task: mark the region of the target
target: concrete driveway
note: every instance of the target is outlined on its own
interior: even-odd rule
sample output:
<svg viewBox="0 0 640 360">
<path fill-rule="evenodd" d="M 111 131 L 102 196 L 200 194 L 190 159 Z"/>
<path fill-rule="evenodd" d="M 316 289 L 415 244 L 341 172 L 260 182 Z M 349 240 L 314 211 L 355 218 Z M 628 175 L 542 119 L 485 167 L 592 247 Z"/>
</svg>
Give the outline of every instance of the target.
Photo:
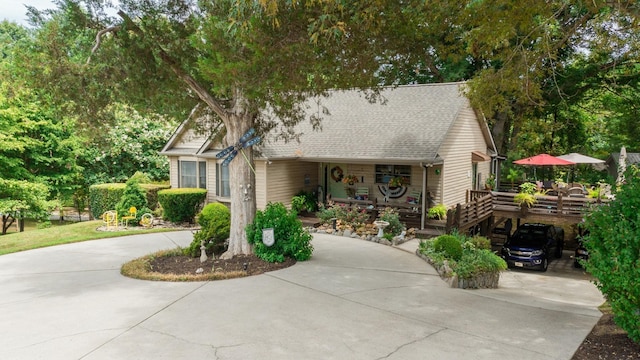
<svg viewBox="0 0 640 360">
<path fill-rule="evenodd" d="M 588 279 L 527 272 L 506 271 L 497 290 L 461 290 L 448 288 L 429 265 L 410 252 L 365 241 L 322 234 L 314 234 L 315 253 L 312 259 L 283 270 L 246 278 L 212 282 L 174 283 L 140 281 L 122 277 L 118 272 L 122 263 L 156 250 L 188 245 L 192 237 L 191 231 L 131 236 L 72 244 L 0 256 L 0 359 L 387 359 L 569 359 L 600 317 L 597 307 L 604 299 Z"/>
</svg>

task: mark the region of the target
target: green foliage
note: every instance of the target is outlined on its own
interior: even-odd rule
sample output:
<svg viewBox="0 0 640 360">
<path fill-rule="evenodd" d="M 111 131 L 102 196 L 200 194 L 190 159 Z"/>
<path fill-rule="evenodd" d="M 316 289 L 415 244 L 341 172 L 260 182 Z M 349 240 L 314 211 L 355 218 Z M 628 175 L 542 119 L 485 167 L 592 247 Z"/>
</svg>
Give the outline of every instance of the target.
<svg viewBox="0 0 640 360">
<path fill-rule="evenodd" d="M 526 182 L 520 185 L 521 190 L 514 198 L 514 202 L 521 206 L 525 206 L 530 207 L 536 203 L 537 199 L 535 198 L 535 194 L 537 190 L 537 185 L 530 182 Z"/>
<path fill-rule="evenodd" d="M 439 204 L 429 208 L 429 209 L 427 214 L 428 218 L 434 219 L 441 220 L 446 218 L 447 210 L 446 206 L 443 204 Z"/>
<path fill-rule="evenodd" d="M 454 272 L 462 279 L 469 279 L 482 273 L 502 271 L 506 269 L 507 265 L 505 261 L 490 250 L 470 248 L 464 250 L 461 257 L 453 268 Z"/>
<path fill-rule="evenodd" d="M 384 228 L 384 234 L 390 234 L 394 236 L 400 235 L 404 228 L 404 225 L 400 221 L 399 216 L 397 212 L 391 208 L 387 207 L 379 215 L 379 219 L 387 222 L 390 224 Z"/>
<path fill-rule="evenodd" d="M 207 192 L 206 189 L 192 188 L 180 188 L 176 189 L 169 189 L 158 191 L 158 199 L 163 209 L 165 218 L 174 223 L 186 222 L 193 223 L 195 216 L 200 209 L 206 197 Z"/>
<path fill-rule="evenodd" d="M 482 249 L 491 250 L 491 240 L 488 238 L 481 236 L 472 236 L 468 241 L 477 249 Z"/>
<path fill-rule="evenodd" d="M 354 206 L 348 209 L 344 206 L 336 204 L 332 204 L 327 208 L 323 208 L 315 215 L 324 223 L 330 224 L 334 218 L 344 224 L 351 225 L 354 227 L 365 223 L 370 217 L 366 210 Z"/>
<path fill-rule="evenodd" d="M 346 211 L 343 207 L 336 204 L 331 204 L 327 207 L 322 207 L 315 215 L 324 223 L 331 223 L 332 219 L 341 219 L 345 217 L 345 213 Z"/>
<path fill-rule="evenodd" d="M 498 272 L 506 269 L 507 265 L 505 261 L 490 250 L 486 248 L 486 238 L 477 237 L 471 238 L 461 234 L 452 234 L 450 235 L 442 235 L 432 240 L 428 240 L 422 241 L 419 245 L 419 251 L 430 258 L 437 266 L 442 266 L 446 260 L 449 266 L 456 275 L 462 279 L 468 279 L 480 274 L 487 272 Z"/>
<path fill-rule="evenodd" d="M 311 243 L 312 237 L 303 227 L 302 223 L 297 219 L 297 215 L 295 211 L 288 211 L 282 203 L 269 203 L 266 207 L 264 211 L 257 211 L 253 224 L 248 225 L 246 230 L 249 243 L 254 245 L 255 254 L 263 260 L 271 262 L 282 262 L 288 257 L 301 261 L 309 259 L 312 255 L 313 247 Z M 266 246 L 262 241 L 263 229 L 273 228 L 275 241 L 272 246 Z"/>
<path fill-rule="evenodd" d="M 97 219 L 101 217 L 104 212 L 108 211 L 115 210 L 117 204 L 120 200 L 125 190 L 125 184 L 117 183 L 110 183 L 106 184 L 92 185 L 89 189 L 89 204 L 91 211 L 93 217 Z"/>
<path fill-rule="evenodd" d="M 230 230 L 230 211 L 228 207 L 221 203 L 208 203 L 203 209 L 198 216 L 198 223 L 201 229 L 194 236 L 193 240 L 189 247 L 184 249 L 184 254 L 188 256 L 197 257 L 201 254 L 200 246 L 204 240 L 205 250 L 209 255 L 214 254 L 220 254 L 224 252 L 225 248 L 225 241 L 229 238 Z"/>
<path fill-rule="evenodd" d="M 515 186 L 515 182 L 519 179 L 520 179 L 522 175 L 520 171 L 519 171 L 515 168 L 512 167 L 508 169 L 508 173 L 506 177 L 507 180 L 510 181 L 512 190 Z"/>
<path fill-rule="evenodd" d="M 459 260 L 462 255 L 462 244 L 456 236 L 448 235 L 440 235 L 434 240 L 433 247 L 435 251 L 443 253 L 445 257 L 455 260 Z"/>
<path fill-rule="evenodd" d="M 596 284 L 611 305 L 616 323 L 628 332 L 630 338 L 640 343 L 640 215 L 638 211 L 640 207 L 640 174 L 636 168 L 632 167 L 626 173 L 626 182 L 617 192 L 615 200 L 604 206 L 596 207 L 586 218 L 585 225 L 589 233 L 584 244 L 589 252 L 589 259 L 586 263 L 586 270 L 596 278 Z"/>
<path fill-rule="evenodd" d="M 135 207 L 137 211 L 135 220 L 131 220 L 130 224 L 136 225 L 138 224 L 143 214 L 152 212 L 148 207 L 146 195 L 144 190 L 140 186 L 137 179 L 133 178 L 128 180 L 126 184 L 122 195 L 119 201 L 116 205 L 116 210 L 119 217 L 129 215 L 129 211 L 131 207 Z"/>
<path fill-rule="evenodd" d="M 52 205 L 47 199 L 49 195 L 48 189 L 46 185 L 37 183 L 32 183 L 22 180 L 9 180 L 0 178 L 0 214 L 2 214 L 3 220 L 30 218 L 40 220 L 45 220 Z M 5 220 L 2 230 L 2 234 L 6 233 L 7 229 L 11 222 Z"/>
<path fill-rule="evenodd" d="M 55 109 L 42 103 L 35 91 L 27 90 L 3 80 L 0 86 L 0 177 L 7 179 L 24 180 L 46 184 L 54 197 L 70 196 L 76 188 L 82 169 L 78 164 L 77 160 L 83 150 L 83 140 L 75 131 L 76 124 L 72 119 L 63 117 L 56 113 Z"/>
<path fill-rule="evenodd" d="M 140 171 L 136 171 L 129 179 L 128 181 L 134 180 L 140 184 L 148 184 L 152 182 L 150 177 L 146 174 L 145 173 Z"/>
<path fill-rule="evenodd" d="M 132 177 L 138 177 L 141 184 L 156 181 L 168 180 L 169 174 L 169 162 L 166 156 L 158 154 L 168 140 L 174 128 L 173 122 L 156 115 L 142 116 L 134 110 L 122 105 L 113 105 L 111 111 L 116 125 L 107 127 L 103 131 L 92 134 L 92 145 L 87 148 L 81 159 L 81 164 L 84 168 L 85 183 L 92 184 L 104 182 L 123 182 Z"/>
<path fill-rule="evenodd" d="M 116 209 L 116 206 L 122 197 L 126 185 L 121 183 L 107 183 L 105 184 L 90 185 L 89 190 L 89 204 L 92 216 L 97 219 L 101 217 L 104 212 Z M 153 210 L 157 209 L 159 204 L 158 199 L 158 191 L 170 188 L 170 185 L 140 184 L 139 186 L 145 191 L 147 202 L 147 207 Z"/>
<path fill-rule="evenodd" d="M 303 211 L 314 212 L 318 211 L 318 206 L 316 196 L 313 192 L 301 191 L 292 198 L 291 205 L 293 210 L 299 213 Z"/>
</svg>

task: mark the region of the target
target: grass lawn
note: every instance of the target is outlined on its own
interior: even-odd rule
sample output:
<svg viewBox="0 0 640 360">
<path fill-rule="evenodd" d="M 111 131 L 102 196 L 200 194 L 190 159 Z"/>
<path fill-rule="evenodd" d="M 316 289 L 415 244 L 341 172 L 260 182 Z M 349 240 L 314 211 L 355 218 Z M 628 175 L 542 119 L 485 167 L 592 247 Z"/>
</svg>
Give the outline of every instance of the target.
<svg viewBox="0 0 640 360">
<path fill-rule="evenodd" d="M 97 239 L 123 236 L 137 234 L 158 232 L 175 231 L 175 229 L 167 228 L 154 228 L 150 229 L 136 228 L 120 231 L 97 231 L 96 229 L 104 223 L 100 220 L 88 221 L 74 223 L 66 225 L 57 225 L 57 221 L 53 221 L 51 227 L 42 229 L 37 229 L 26 224 L 25 231 L 20 233 L 12 232 L 5 235 L 0 235 L 0 255 L 21 251 L 62 244 L 78 242 Z"/>
</svg>

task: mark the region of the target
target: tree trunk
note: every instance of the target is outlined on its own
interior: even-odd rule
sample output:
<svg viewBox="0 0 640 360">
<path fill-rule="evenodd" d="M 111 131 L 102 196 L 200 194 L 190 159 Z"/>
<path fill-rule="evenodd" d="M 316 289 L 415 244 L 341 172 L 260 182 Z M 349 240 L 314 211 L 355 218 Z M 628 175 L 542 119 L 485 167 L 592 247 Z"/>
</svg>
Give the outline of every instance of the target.
<svg viewBox="0 0 640 360">
<path fill-rule="evenodd" d="M 253 157 L 251 148 L 246 148 L 239 151 L 237 155 L 229 164 L 231 212 L 230 237 L 228 249 L 220 258 L 227 259 L 240 254 L 250 254 L 254 251 L 247 240 L 246 229 L 247 225 L 253 222 L 256 210 L 255 187 L 255 176 L 253 172 Z M 225 122 L 227 131 L 226 140 L 229 145 L 235 144 L 253 125 L 254 116 L 247 111 L 242 94 L 238 91 L 235 98 L 236 104 Z"/>
</svg>

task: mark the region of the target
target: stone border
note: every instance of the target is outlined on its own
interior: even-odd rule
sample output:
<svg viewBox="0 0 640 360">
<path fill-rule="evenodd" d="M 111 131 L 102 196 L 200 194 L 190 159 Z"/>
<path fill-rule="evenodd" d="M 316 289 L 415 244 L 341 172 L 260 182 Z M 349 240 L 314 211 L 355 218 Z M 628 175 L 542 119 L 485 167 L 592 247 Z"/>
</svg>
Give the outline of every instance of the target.
<svg viewBox="0 0 640 360">
<path fill-rule="evenodd" d="M 500 272 L 485 272 L 469 279 L 462 279 L 455 275 L 454 275 L 452 270 L 448 265 L 448 261 L 445 260 L 443 264 L 439 266 L 433 262 L 431 258 L 421 253 L 419 249 L 416 250 L 416 255 L 424 260 L 436 269 L 442 280 L 448 283 L 451 288 L 470 289 L 494 289 L 498 288 Z"/>
</svg>

